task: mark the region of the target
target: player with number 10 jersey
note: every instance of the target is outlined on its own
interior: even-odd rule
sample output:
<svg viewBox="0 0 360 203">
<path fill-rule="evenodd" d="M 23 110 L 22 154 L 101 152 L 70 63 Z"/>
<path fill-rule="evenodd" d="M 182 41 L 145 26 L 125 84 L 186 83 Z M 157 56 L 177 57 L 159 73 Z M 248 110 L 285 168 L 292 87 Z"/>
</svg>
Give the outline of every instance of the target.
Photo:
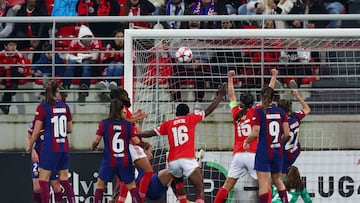
<svg viewBox="0 0 360 203">
<path fill-rule="evenodd" d="M 42 154 L 47 155 L 43 152 L 69 152 L 69 144 L 67 134 L 67 123 L 72 121 L 72 115 L 68 105 L 58 99 L 56 102 L 50 105 L 44 102 L 38 106 L 36 111 L 35 120 L 39 120 L 43 121 L 44 135 L 44 139 L 42 147 Z"/>
</svg>

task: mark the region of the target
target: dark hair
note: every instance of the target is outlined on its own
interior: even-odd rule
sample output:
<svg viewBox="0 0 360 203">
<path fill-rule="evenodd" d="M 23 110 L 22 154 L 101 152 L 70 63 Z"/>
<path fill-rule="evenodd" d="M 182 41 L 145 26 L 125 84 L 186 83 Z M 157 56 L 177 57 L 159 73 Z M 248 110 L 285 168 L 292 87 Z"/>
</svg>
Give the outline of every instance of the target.
<svg viewBox="0 0 360 203">
<path fill-rule="evenodd" d="M 245 113 L 246 113 L 248 109 L 252 107 L 254 103 L 254 97 L 251 93 L 247 92 L 248 93 L 241 94 L 240 97 L 240 106 L 242 109 L 235 117 L 235 119 L 236 121 L 241 119 Z"/>
<path fill-rule="evenodd" d="M 131 107 L 131 103 L 129 97 L 128 99 L 128 95 L 127 91 L 121 88 L 115 88 L 117 89 L 112 89 L 110 92 L 110 98 L 113 99 L 118 99 L 122 101 L 123 105 L 124 105 L 128 108 Z"/>
<path fill-rule="evenodd" d="M 52 45 L 48 43 L 44 43 L 42 46 L 42 51 L 51 51 L 52 49 Z"/>
<path fill-rule="evenodd" d="M 261 91 L 260 98 L 261 96 L 262 105 L 262 109 L 265 111 L 272 102 L 273 100 L 274 94 L 274 90 L 270 87 L 264 87 Z"/>
<path fill-rule="evenodd" d="M 117 99 L 113 99 L 111 102 L 110 108 L 110 112 L 108 118 L 110 120 L 120 120 L 122 118 L 121 115 L 123 107 L 123 104 L 121 100 Z"/>
<path fill-rule="evenodd" d="M 184 116 L 188 114 L 189 114 L 189 106 L 186 104 L 179 104 L 176 108 L 176 116 Z"/>
<path fill-rule="evenodd" d="M 45 102 L 49 104 L 53 103 L 57 100 L 55 99 L 57 90 L 59 87 L 59 86 L 56 81 L 56 80 L 53 79 L 47 82 L 49 83 L 46 84 L 45 91 Z"/>
<path fill-rule="evenodd" d="M 301 179 L 300 174 L 297 167 L 293 166 L 289 166 L 287 170 L 286 178 L 284 183 L 287 189 L 287 190 L 294 189 L 297 191 L 300 191 L 304 186 L 304 184 L 302 180 Z"/>
<path fill-rule="evenodd" d="M 280 99 L 278 102 L 278 106 L 282 108 L 288 115 L 291 115 L 292 113 L 292 102 L 289 100 L 284 99 Z"/>
</svg>

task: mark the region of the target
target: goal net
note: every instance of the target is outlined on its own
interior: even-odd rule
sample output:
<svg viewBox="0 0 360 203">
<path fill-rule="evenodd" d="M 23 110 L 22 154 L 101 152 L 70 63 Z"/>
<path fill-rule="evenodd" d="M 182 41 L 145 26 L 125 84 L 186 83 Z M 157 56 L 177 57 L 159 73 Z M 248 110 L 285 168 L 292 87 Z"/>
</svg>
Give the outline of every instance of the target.
<svg viewBox="0 0 360 203">
<path fill-rule="evenodd" d="M 310 105 L 312 109 L 312 122 L 304 122 L 301 129 L 301 139 L 303 150 L 326 150 L 359 149 L 360 141 L 352 132 L 358 127 L 347 130 L 345 138 L 339 143 L 330 125 L 328 129 L 323 129 L 316 125 L 317 115 L 325 115 L 332 114 L 356 116 L 360 112 L 358 88 L 360 84 L 359 75 L 357 68 L 360 64 L 360 41 L 358 29 L 339 30 L 335 29 L 290 30 L 286 29 L 266 30 L 194 30 L 125 30 L 125 65 L 124 86 L 133 102 L 133 110 L 141 109 L 147 113 L 148 117 L 142 124 L 142 130 L 148 130 L 153 129 L 165 120 L 175 117 L 175 109 L 178 103 L 187 103 L 193 111 L 206 108 L 216 96 L 216 92 L 219 85 L 227 81 L 227 71 L 235 70 L 235 92 L 238 99 L 241 92 L 250 92 L 257 96 L 263 86 L 268 85 L 270 78 L 270 71 L 273 67 L 279 70 L 278 82 L 276 88 L 279 97 L 294 100 L 294 110 L 300 110 L 301 107 L 290 94 L 290 88 L 298 87 L 301 95 Z M 196 133 L 196 148 L 205 150 L 205 156 L 201 163 L 204 175 L 205 193 L 205 202 L 212 202 L 217 190 L 223 185 L 231 158 L 234 137 L 229 99 L 225 98 L 215 111 L 198 125 Z M 256 202 L 256 182 L 249 177 L 243 177 L 231 192 L 228 202 L 244 201 L 249 202 Z M 154 157 L 152 161 L 155 170 L 166 168 L 166 154 L 168 150 L 167 136 L 159 136 L 148 140 L 155 148 Z M 191 63 L 180 63 L 175 60 L 175 53 L 179 47 L 189 47 L 193 54 Z M 188 188 L 188 199 L 194 201 L 192 189 Z M 170 195 L 167 202 L 172 202 L 174 197 Z M 230 154 L 224 159 L 224 153 Z"/>
</svg>

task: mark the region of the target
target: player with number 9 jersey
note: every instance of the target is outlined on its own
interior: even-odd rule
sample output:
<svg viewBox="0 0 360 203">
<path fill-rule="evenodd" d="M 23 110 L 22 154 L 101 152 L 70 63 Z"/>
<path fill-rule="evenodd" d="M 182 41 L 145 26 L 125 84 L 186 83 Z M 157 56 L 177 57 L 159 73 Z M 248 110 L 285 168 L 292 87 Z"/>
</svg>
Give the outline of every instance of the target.
<svg viewBox="0 0 360 203">
<path fill-rule="evenodd" d="M 281 158 L 283 153 L 282 142 L 283 129 L 282 127 L 283 123 L 288 122 L 288 118 L 284 111 L 279 107 L 271 105 L 265 110 L 261 108 L 256 109 L 254 113 L 254 126 L 260 126 L 260 130 L 256 155 L 256 159 L 264 161 L 265 160 L 269 160 L 275 158 Z M 259 163 L 255 161 L 255 170 L 265 171 L 269 171 L 269 169 L 260 167 L 257 163 Z"/>
</svg>

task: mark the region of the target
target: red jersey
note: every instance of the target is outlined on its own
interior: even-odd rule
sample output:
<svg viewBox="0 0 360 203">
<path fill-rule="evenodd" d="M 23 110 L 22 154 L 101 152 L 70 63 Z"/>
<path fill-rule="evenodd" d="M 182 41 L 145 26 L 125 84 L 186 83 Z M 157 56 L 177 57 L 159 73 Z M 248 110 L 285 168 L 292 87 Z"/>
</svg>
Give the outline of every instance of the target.
<svg viewBox="0 0 360 203">
<path fill-rule="evenodd" d="M 248 109 L 245 115 L 244 114 L 240 120 L 235 120 L 237 114 L 242 111 L 242 107 L 241 109 L 238 105 L 232 108 L 232 113 L 233 121 L 235 132 L 235 137 L 233 153 L 243 152 L 247 151 L 255 153 L 256 152 L 257 144 L 257 139 L 256 139 L 249 143 L 249 149 L 247 150 L 243 148 L 244 142 L 251 133 L 251 132 L 253 125 L 253 121 L 252 123 L 254 111 L 256 107 Z"/>
<path fill-rule="evenodd" d="M 74 40 L 72 40 L 68 48 L 69 53 L 73 55 L 77 56 L 80 54 L 93 54 L 95 50 L 97 53 L 98 51 L 103 49 L 101 41 L 93 39 L 91 45 L 86 47 L 80 43 L 78 39 Z M 98 58 L 97 59 L 100 63 L 100 57 L 96 57 Z M 97 55 L 99 56 L 99 54 L 95 54 Z"/>
<path fill-rule="evenodd" d="M 197 112 L 189 114 L 185 116 L 179 116 L 164 122 L 157 128 L 156 127 L 155 132 L 159 135 L 167 135 L 170 148 L 168 158 L 168 162 L 181 158 L 195 158 L 195 132 L 196 124 L 205 118 L 205 111 L 197 111 Z"/>
</svg>

